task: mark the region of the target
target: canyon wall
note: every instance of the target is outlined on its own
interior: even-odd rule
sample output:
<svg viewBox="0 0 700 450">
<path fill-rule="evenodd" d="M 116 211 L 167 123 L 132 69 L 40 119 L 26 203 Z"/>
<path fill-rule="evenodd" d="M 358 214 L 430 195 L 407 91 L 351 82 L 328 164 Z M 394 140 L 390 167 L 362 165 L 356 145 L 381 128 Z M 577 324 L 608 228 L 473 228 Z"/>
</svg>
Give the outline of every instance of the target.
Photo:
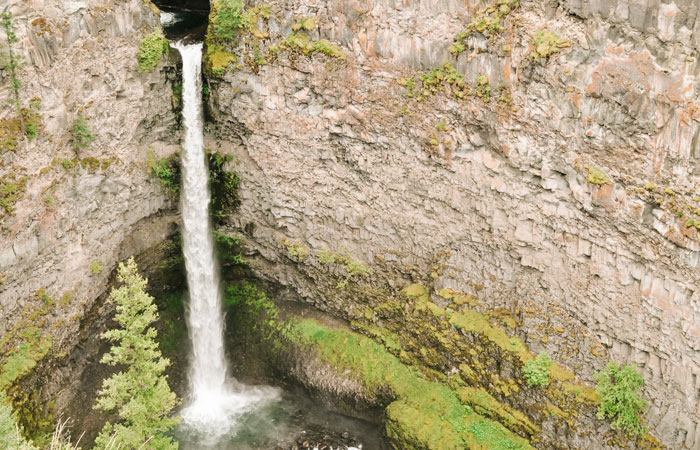
<svg viewBox="0 0 700 450">
<path fill-rule="evenodd" d="M 0 113 L 0 190 L 3 202 L 0 217 L 0 357 L 14 356 L 30 361 L 47 353 L 51 360 L 67 356 L 81 337 L 79 330 L 86 314 L 94 307 L 118 261 L 140 253 L 172 233 L 177 222 L 176 197 L 170 196 L 153 175 L 148 173 L 147 155 L 150 150 L 156 158 L 178 150 L 178 119 L 172 103 L 172 85 L 176 77 L 176 53 L 149 73 L 137 72 L 138 39 L 160 27 L 158 10 L 148 2 L 91 0 L 66 2 L 57 0 L 5 1 L 18 42 L 11 45 L 23 63 L 18 73 L 21 99 L 26 121 L 37 125 L 36 135 L 31 141 L 21 135 L 15 106 L 3 107 Z M 86 361 L 58 362 L 33 388 L 45 401 L 80 376 L 66 368 Z M 84 148 L 77 148 L 70 129 L 80 116 L 96 139 Z M 4 29 L 0 36 L 0 51 L 7 60 L 8 45 Z M 11 74 L 6 70 L 1 73 L 3 87 L 11 84 Z M 0 100 L 7 105 L 11 91 L 3 88 Z M 23 344 L 35 355 L 24 355 Z M 36 352 L 38 342 L 49 343 Z M 63 401 L 59 397 L 55 405 L 60 409 Z"/>
<path fill-rule="evenodd" d="M 473 296 L 484 314 L 504 311 L 515 319 L 514 333 L 534 352 L 545 350 L 586 384 L 609 360 L 637 363 L 646 381 L 644 395 L 651 402 L 646 419 L 653 434 L 669 448 L 700 448 L 700 315 L 698 221 L 700 216 L 697 167 L 700 118 L 697 105 L 699 13 L 694 1 L 545 1 L 499 2 L 489 11 L 481 0 L 351 1 L 283 0 L 270 2 L 270 15 L 261 14 L 235 44 L 223 50 L 210 45 L 209 147 L 235 156 L 231 166 L 241 178 L 240 207 L 228 216 L 228 229 L 245 235 L 256 273 L 290 288 L 311 304 L 345 318 L 355 317 L 347 297 L 362 305 L 362 292 L 333 288 L 346 272 L 323 262 L 324 248 L 351 255 L 370 267 L 369 284 L 391 292 L 416 281 L 429 285 L 434 293 L 445 287 Z M 598 435 L 563 444 L 580 448 L 606 448 L 603 421 L 597 421 Z M 298 249 L 309 250 L 311 257 L 298 258 Z M 361 283 L 361 277 L 348 277 L 350 283 Z"/>
</svg>

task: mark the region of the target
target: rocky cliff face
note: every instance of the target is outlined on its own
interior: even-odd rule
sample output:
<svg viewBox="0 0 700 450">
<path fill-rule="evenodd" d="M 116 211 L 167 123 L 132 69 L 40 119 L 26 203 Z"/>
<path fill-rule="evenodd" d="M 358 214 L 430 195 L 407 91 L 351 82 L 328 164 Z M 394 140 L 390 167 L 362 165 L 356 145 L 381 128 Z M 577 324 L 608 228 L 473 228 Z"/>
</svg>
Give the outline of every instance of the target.
<svg viewBox="0 0 700 450">
<path fill-rule="evenodd" d="M 0 193 L 3 202 L 0 211 L 0 356 L 22 355 L 20 343 L 38 339 L 48 343 L 39 354 L 28 356 L 27 361 L 48 352 L 52 358 L 64 356 L 78 342 L 80 322 L 104 290 L 117 261 L 143 251 L 170 234 L 177 217 L 176 204 L 154 176 L 147 173 L 147 151 L 161 157 L 177 149 L 177 120 L 171 101 L 176 59 L 168 60 L 150 73 L 137 73 L 138 39 L 160 26 L 157 10 L 149 2 L 92 0 L 86 1 L 20 0 L 7 3 L 18 42 L 12 48 L 25 61 L 18 73 L 22 105 L 26 121 L 36 124 L 36 135 L 31 141 L 20 135 L 15 107 L 3 108 L 0 114 Z M 83 117 L 96 140 L 84 149 L 77 149 L 70 130 L 78 117 Z M 35 386 L 48 397 L 77 374 L 65 372 L 51 374 L 49 385 Z M 7 54 L 7 39 L 2 32 L 0 53 Z M 10 84 L 10 72 L 2 71 L 2 84 Z M 11 92 L 3 90 L 0 100 L 5 105 Z"/>
<path fill-rule="evenodd" d="M 645 396 L 651 401 L 647 417 L 651 431 L 669 448 L 700 448 L 700 361 L 698 224 L 700 217 L 696 161 L 699 155 L 697 91 L 699 30 L 698 7 L 694 1 L 541 1 L 504 2 L 458 1 L 364 2 L 271 1 L 269 17 L 263 11 L 233 46 L 224 49 L 210 46 L 211 115 L 209 146 L 235 155 L 235 171 L 242 177 L 240 209 L 229 217 L 228 226 L 246 234 L 260 274 L 295 290 L 308 302 L 343 317 L 357 319 L 370 295 L 366 289 L 336 289 L 338 279 L 390 293 L 413 281 L 469 294 L 481 312 L 512 318 L 510 334 L 521 337 L 533 352 L 544 350 L 586 382 L 609 361 L 637 362 L 646 381 Z M 569 428 L 570 439 L 552 445 L 607 449 L 604 424 L 591 418 L 580 435 Z M 363 260 L 372 269 L 369 278 L 350 276 L 348 268 L 328 263 L 323 247 Z"/>
</svg>

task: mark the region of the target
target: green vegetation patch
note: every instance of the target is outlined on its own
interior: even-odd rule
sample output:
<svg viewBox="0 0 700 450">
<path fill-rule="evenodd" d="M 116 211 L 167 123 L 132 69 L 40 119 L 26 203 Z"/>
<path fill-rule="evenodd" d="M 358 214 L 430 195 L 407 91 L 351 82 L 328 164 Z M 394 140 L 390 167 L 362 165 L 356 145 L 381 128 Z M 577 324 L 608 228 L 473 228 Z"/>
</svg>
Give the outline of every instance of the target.
<svg viewBox="0 0 700 450">
<path fill-rule="evenodd" d="M 211 152 L 207 154 L 209 171 L 209 179 L 211 195 L 211 213 L 214 218 L 220 220 L 224 218 L 227 212 L 236 206 L 238 201 L 237 191 L 240 184 L 240 180 L 236 174 L 232 171 L 225 169 L 225 163 L 233 161 L 233 157 L 229 155 L 223 156 L 218 153 Z"/>
<path fill-rule="evenodd" d="M 17 347 L 5 360 L 0 373 L 0 391 L 5 389 L 22 376 L 30 372 L 43 357 L 47 354 L 51 347 L 52 343 L 51 339 L 42 335 L 41 331 L 35 327 L 29 327 L 19 334 L 19 343 Z"/>
<path fill-rule="evenodd" d="M 212 23 L 214 31 L 217 37 L 221 39 L 229 40 L 234 38 L 240 29 L 244 28 L 245 22 L 243 14 L 244 8 L 244 4 L 242 0 L 217 0 L 214 5 L 215 15 Z"/>
<path fill-rule="evenodd" d="M 549 355 L 545 352 L 540 352 L 535 360 L 528 361 L 523 368 L 523 374 L 529 386 L 543 387 L 549 385 L 549 380 L 551 361 Z"/>
<path fill-rule="evenodd" d="M 560 38 L 557 34 L 550 30 L 546 29 L 538 32 L 533 36 L 533 50 L 530 57 L 536 61 L 549 58 L 552 55 L 559 52 L 561 48 L 570 47 L 570 43 L 568 40 Z"/>
<path fill-rule="evenodd" d="M 4 391 L 0 390 L 0 445 L 3 449 L 22 450 L 39 450 L 22 436 L 23 428 L 17 425 L 17 416 L 13 411 L 12 407 Z"/>
<path fill-rule="evenodd" d="M 0 151 L 13 151 L 17 149 L 18 143 L 22 135 L 21 127 L 23 122 L 25 129 L 25 135 L 29 141 L 34 140 L 37 136 L 42 122 L 41 117 L 33 108 L 21 108 L 22 123 L 18 116 L 12 117 L 6 119 L 0 120 Z"/>
<path fill-rule="evenodd" d="M 644 385 L 644 381 L 634 364 L 628 364 L 622 367 L 615 362 L 611 361 L 604 370 L 595 373 L 596 384 L 596 391 L 600 399 L 600 403 L 597 413 L 599 419 L 612 418 L 611 428 L 616 429 L 621 429 L 629 435 L 635 436 L 643 434 L 648 431 L 642 416 L 647 404 L 639 395 Z"/>
<path fill-rule="evenodd" d="M 238 62 L 237 56 L 231 53 L 226 51 L 224 47 L 220 45 L 213 44 L 207 46 L 206 59 L 207 69 L 215 76 L 220 77 L 224 75 L 230 64 L 234 64 Z"/>
<path fill-rule="evenodd" d="M 410 77 L 403 78 L 398 80 L 398 84 L 407 89 L 406 96 L 420 102 L 438 93 L 442 93 L 460 100 L 464 99 L 468 96 L 474 96 L 479 98 L 486 103 L 490 102 L 492 94 L 492 88 L 486 75 L 481 74 L 471 83 L 467 82 L 462 74 L 459 74 L 454 66 L 449 61 L 445 61 L 441 67 L 434 68 L 429 72 L 419 72 Z M 504 86 L 497 87 L 503 92 L 507 91 Z"/>
<path fill-rule="evenodd" d="M 586 170 L 585 178 L 588 183 L 596 185 L 601 185 L 610 184 L 611 182 L 608 176 L 601 170 L 593 166 L 585 165 L 584 167 Z"/>
<path fill-rule="evenodd" d="M 88 147 L 91 143 L 95 141 L 95 137 L 92 133 L 88 127 L 87 120 L 84 116 L 80 115 L 74 121 L 71 127 L 71 132 L 73 139 L 73 145 L 75 149 L 83 149 Z"/>
<path fill-rule="evenodd" d="M 503 330 L 492 325 L 485 316 L 475 311 L 468 309 L 463 310 L 452 314 L 448 322 L 453 325 L 458 329 L 468 332 L 476 333 L 484 337 L 489 341 L 497 346 L 506 353 L 513 353 L 522 363 L 526 363 L 534 358 L 525 345 L 519 338 L 511 337 Z"/>
<path fill-rule="evenodd" d="M 531 448 L 528 442 L 513 433 L 500 424 L 477 414 L 472 407 L 463 404 L 455 392 L 440 383 L 428 381 L 418 372 L 402 363 L 382 346 L 368 338 L 348 331 L 330 329 L 312 320 L 301 320 L 294 323 L 294 331 L 300 333 L 302 342 L 314 347 L 322 359 L 332 365 L 341 374 L 347 369 L 369 389 L 375 392 L 389 388 L 396 400 L 387 406 L 386 432 L 390 439 L 403 448 L 455 449 L 474 448 L 509 449 L 526 449 Z"/>
<path fill-rule="evenodd" d="M 149 170 L 152 173 L 158 178 L 163 186 L 173 193 L 178 193 L 180 188 L 181 178 L 181 172 L 178 159 L 178 155 L 173 155 L 167 158 L 156 159 L 155 155 L 152 151 L 148 151 L 147 156 L 147 162 Z"/>
<path fill-rule="evenodd" d="M 520 6 L 520 0 L 498 0 L 497 2 L 478 11 L 475 17 L 470 23 L 464 31 L 458 34 L 453 43 L 449 48 L 450 53 L 457 54 L 464 52 L 467 47 L 467 38 L 472 34 L 476 32 L 481 33 L 493 40 L 495 36 L 504 31 L 504 22 L 506 18 L 514 10 Z"/>
<path fill-rule="evenodd" d="M 24 194 L 25 189 L 28 178 L 26 177 L 19 177 L 13 173 L 11 173 L 5 178 L 0 178 L 0 218 L 6 213 L 12 215 L 15 203 L 21 199 Z"/>
<path fill-rule="evenodd" d="M 214 230 L 213 233 L 214 237 L 215 251 L 218 260 L 224 269 L 228 269 L 237 266 L 247 266 L 250 262 L 241 254 L 242 239 L 238 236 L 230 236 Z"/>
<path fill-rule="evenodd" d="M 95 260 L 90 263 L 90 272 L 93 274 L 100 274 L 103 270 L 103 266 L 102 262 L 98 260 Z"/>
<path fill-rule="evenodd" d="M 313 53 L 319 53 L 342 60 L 346 59 L 346 56 L 340 47 L 325 39 L 317 40 L 312 40 L 305 32 L 293 32 L 282 41 L 270 48 L 273 53 L 277 53 L 282 49 L 287 49 L 309 55 Z"/>
<path fill-rule="evenodd" d="M 144 36 L 139 42 L 139 49 L 137 54 L 138 70 L 141 74 L 150 71 L 160 64 L 163 54 L 167 54 L 169 50 L 169 44 L 167 40 L 160 29 L 158 29 Z"/>
<path fill-rule="evenodd" d="M 281 244 L 285 246 L 287 250 L 288 256 L 292 259 L 299 261 L 304 261 L 310 254 L 310 250 L 305 246 L 297 239 L 291 240 L 285 238 L 281 240 Z"/>
<path fill-rule="evenodd" d="M 369 276 L 370 272 L 366 265 L 361 261 L 355 258 L 346 251 L 341 251 L 341 253 L 333 252 L 326 248 L 321 250 L 319 257 L 319 261 L 323 264 L 337 264 L 341 265 L 345 268 L 346 274 L 345 278 L 338 283 L 336 287 L 338 289 L 345 289 L 350 281 L 353 277 L 364 277 Z"/>
</svg>

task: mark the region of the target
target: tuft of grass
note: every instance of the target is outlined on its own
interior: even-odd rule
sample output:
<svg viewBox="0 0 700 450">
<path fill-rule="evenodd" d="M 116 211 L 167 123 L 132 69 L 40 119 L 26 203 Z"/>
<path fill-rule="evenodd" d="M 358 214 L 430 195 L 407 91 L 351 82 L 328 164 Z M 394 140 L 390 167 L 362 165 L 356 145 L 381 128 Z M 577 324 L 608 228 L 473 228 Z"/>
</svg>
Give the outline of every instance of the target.
<svg viewBox="0 0 700 450">
<path fill-rule="evenodd" d="M 208 69 L 214 76 L 219 77 L 223 76 L 230 64 L 235 64 L 239 61 L 236 55 L 226 51 L 223 46 L 212 44 L 207 46 L 207 56 L 206 60 Z"/>
</svg>

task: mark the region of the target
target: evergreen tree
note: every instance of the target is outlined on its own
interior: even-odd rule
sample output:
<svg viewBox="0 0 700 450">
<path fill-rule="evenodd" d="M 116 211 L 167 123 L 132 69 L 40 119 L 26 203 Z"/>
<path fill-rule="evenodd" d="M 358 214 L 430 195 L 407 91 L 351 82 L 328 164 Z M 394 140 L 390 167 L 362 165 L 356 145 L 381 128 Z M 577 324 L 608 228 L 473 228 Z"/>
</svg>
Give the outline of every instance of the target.
<svg viewBox="0 0 700 450">
<path fill-rule="evenodd" d="M 34 446 L 21 435 L 21 429 L 17 424 L 16 417 L 8 401 L 4 392 L 0 390 L 0 449 L 27 450 L 36 450 L 38 449 Z"/>
<path fill-rule="evenodd" d="M 110 412 L 116 411 L 122 422 L 115 424 L 107 423 L 96 440 L 95 448 L 105 448 L 114 438 L 114 446 L 124 450 L 140 449 L 147 450 L 174 450 L 179 446 L 166 434 L 179 423 L 180 417 L 167 417 L 178 402 L 175 394 L 170 390 L 164 371 L 170 360 L 163 358 L 156 342 L 156 330 L 149 325 L 159 318 L 152 297 L 145 292 L 147 281 L 138 274 L 136 262 L 132 258 L 125 264 L 119 263 L 118 278 L 123 284 L 120 288 L 111 290 L 110 299 L 117 303 L 115 321 L 122 327 L 103 333 L 102 337 L 114 343 L 109 352 L 102 359 L 102 363 L 122 367 L 121 371 L 104 381 L 95 408 Z"/>
</svg>

